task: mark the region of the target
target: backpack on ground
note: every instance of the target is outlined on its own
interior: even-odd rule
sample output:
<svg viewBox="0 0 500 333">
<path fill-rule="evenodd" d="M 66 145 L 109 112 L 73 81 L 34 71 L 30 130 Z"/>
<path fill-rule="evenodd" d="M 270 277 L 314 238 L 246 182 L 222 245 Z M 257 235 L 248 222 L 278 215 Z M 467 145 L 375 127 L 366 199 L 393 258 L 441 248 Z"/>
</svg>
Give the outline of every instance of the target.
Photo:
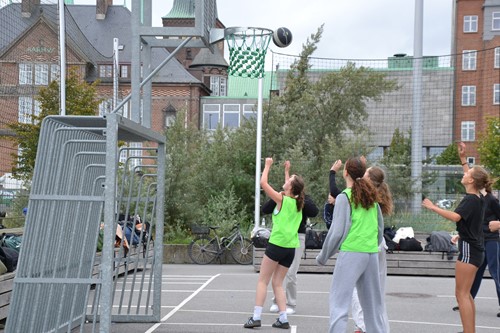
<svg viewBox="0 0 500 333">
<path fill-rule="evenodd" d="M 408 237 L 406 238 L 401 238 L 399 241 L 399 249 L 402 251 L 422 251 L 423 249 L 421 245 L 421 242 L 416 239 L 413 237 Z"/>
<path fill-rule="evenodd" d="M 319 236 L 317 232 L 311 228 L 307 228 L 306 230 L 305 241 L 305 248 L 308 249 L 319 249 L 321 248 L 321 244 Z"/>
<path fill-rule="evenodd" d="M 0 246 L 5 247 L 7 247 L 15 250 L 19 253 L 21 245 L 22 240 L 22 236 L 13 234 L 2 234 L 1 238 L 0 239 Z"/>
<path fill-rule="evenodd" d="M 267 247 L 270 236 L 270 230 L 265 228 L 258 228 L 258 229 L 253 232 L 252 231 L 251 241 L 252 241 L 255 248 L 265 248 Z"/>
<path fill-rule="evenodd" d="M 6 247 L 4 247 L 0 246 L 0 261 L 6 266 L 7 270 L 7 272 L 12 272 L 16 270 L 18 261 L 19 254 L 16 250 Z"/>
<path fill-rule="evenodd" d="M 388 253 L 399 250 L 399 244 L 393 241 L 394 236 L 395 238 L 396 233 L 394 229 L 394 227 L 387 227 L 385 228 L 384 229 L 384 237 L 386 244 Z"/>
<path fill-rule="evenodd" d="M 323 245 L 325 241 L 326 237 L 328 233 L 328 230 L 322 230 L 324 231 L 320 231 L 318 235 L 319 236 L 320 246 L 319 248 L 323 248 Z"/>
</svg>

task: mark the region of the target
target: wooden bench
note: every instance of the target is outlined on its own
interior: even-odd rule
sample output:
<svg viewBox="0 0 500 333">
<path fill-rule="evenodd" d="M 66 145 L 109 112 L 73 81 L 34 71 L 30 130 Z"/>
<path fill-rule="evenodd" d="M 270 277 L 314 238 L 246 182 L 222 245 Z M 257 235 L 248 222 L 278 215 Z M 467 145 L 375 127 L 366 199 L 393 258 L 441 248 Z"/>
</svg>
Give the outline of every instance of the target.
<svg viewBox="0 0 500 333">
<path fill-rule="evenodd" d="M 422 251 L 418 252 L 412 251 L 395 251 L 392 253 L 387 253 L 387 265 L 388 275 L 403 275 L 426 276 L 442 276 L 451 277 L 455 276 L 455 262 L 457 258 L 457 253 L 453 254 L 451 261 L 445 252 L 430 252 Z M 330 258 L 325 266 L 317 265 L 315 259 L 321 250 L 306 249 L 301 261 L 298 272 L 301 273 L 332 273 L 336 262 L 337 254 L 334 257 Z M 260 272 L 260 266 L 265 249 L 254 249 L 254 258 L 253 265 L 256 272 Z M 484 277 L 490 277 L 489 271 L 486 269 Z"/>
</svg>

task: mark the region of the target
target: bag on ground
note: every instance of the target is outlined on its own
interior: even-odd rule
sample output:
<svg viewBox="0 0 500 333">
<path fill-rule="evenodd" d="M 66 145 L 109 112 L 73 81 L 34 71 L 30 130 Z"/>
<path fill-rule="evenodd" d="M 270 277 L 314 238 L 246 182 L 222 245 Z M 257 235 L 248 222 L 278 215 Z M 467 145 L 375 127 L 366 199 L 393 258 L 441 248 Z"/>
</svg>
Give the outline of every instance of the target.
<svg viewBox="0 0 500 333">
<path fill-rule="evenodd" d="M 7 272 L 12 272 L 16 270 L 17 266 L 19 253 L 15 250 L 7 247 L 4 247 L 0 246 L 0 261 L 6 266 L 7 270 Z"/>
<path fill-rule="evenodd" d="M 422 251 L 423 249 L 421 245 L 421 242 L 416 239 L 412 237 L 406 237 L 408 238 L 400 239 L 399 242 L 399 249 L 402 251 Z"/>
<path fill-rule="evenodd" d="M 318 233 L 314 230 L 310 228 L 306 228 L 305 244 L 305 248 L 308 249 L 320 249 L 321 247 L 320 239 Z"/>
<path fill-rule="evenodd" d="M 451 243 L 452 236 L 448 232 L 444 231 L 432 231 L 429 237 L 427 237 L 427 243 L 425 246 L 425 251 L 434 252 L 458 252 L 457 247 Z"/>
<path fill-rule="evenodd" d="M 252 232 L 252 236 L 251 239 L 255 248 L 265 248 L 267 247 L 270 235 L 270 230 L 265 228 L 260 228 Z"/>
</svg>

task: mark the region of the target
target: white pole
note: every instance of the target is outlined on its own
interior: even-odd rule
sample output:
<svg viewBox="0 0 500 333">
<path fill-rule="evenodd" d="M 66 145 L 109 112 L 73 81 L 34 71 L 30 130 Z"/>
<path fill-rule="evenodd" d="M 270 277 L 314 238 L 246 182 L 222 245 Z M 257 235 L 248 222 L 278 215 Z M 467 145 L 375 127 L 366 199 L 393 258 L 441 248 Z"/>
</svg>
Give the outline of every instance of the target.
<svg viewBox="0 0 500 333">
<path fill-rule="evenodd" d="M 64 116 L 66 113 L 66 89 L 65 85 L 66 79 L 66 64 L 65 41 L 65 7 L 64 0 L 59 0 L 59 37 L 60 59 L 60 114 Z"/>
<path fill-rule="evenodd" d="M 113 67 L 113 110 L 116 109 L 117 104 L 118 100 L 118 93 L 119 77 L 118 72 L 119 74 L 119 39 L 114 37 L 113 42 L 113 58 L 114 62 Z"/>
<path fill-rule="evenodd" d="M 258 93 L 257 116 L 257 123 L 256 146 L 256 159 L 255 182 L 255 209 L 254 218 L 255 228 L 259 227 L 260 213 L 260 187 L 261 165 L 261 151 L 262 129 L 262 120 L 263 80 L 261 76 L 258 80 Z"/>
<path fill-rule="evenodd" d="M 416 214 L 421 211 L 422 191 L 422 153 L 423 139 L 422 110 L 422 81 L 423 61 L 422 57 L 423 33 L 423 0 L 415 0 L 414 45 L 413 72 L 413 107 L 411 141 L 411 177 L 414 187 L 411 208 L 412 213 Z"/>
</svg>

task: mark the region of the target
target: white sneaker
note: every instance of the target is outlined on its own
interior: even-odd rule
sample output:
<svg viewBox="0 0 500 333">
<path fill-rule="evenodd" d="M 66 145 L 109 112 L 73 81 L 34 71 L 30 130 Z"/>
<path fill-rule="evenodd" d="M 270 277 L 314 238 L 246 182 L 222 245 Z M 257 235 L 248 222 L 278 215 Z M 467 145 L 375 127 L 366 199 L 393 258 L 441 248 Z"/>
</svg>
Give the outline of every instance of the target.
<svg viewBox="0 0 500 333">
<path fill-rule="evenodd" d="M 279 309 L 277 304 L 272 304 L 272 306 L 271 306 L 269 311 L 275 313 L 279 312 Z"/>
<path fill-rule="evenodd" d="M 286 309 L 286 313 L 287 315 L 291 315 L 296 313 L 295 309 L 287 307 Z"/>
</svg>

